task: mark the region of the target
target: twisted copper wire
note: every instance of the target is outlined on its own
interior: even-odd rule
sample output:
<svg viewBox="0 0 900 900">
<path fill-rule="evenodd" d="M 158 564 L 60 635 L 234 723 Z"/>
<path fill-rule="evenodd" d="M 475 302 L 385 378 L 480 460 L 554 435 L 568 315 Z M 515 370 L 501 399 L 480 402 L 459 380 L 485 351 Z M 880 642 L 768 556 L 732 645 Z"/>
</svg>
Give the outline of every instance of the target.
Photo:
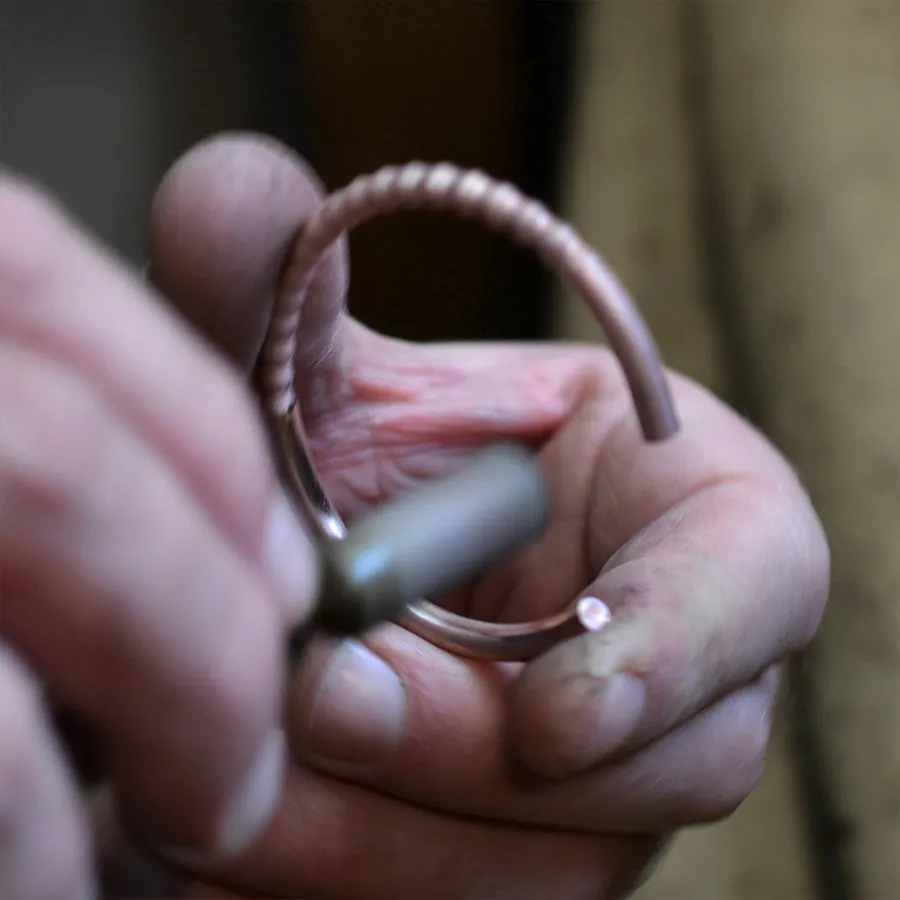
<svg viewBox="0 0 900 900">
<path fill-rule="evenodd" d="M 302 228 L 291 251 L 259 361 L 258 374 L 265 405 L 275 425 L 287 463 L 289 486 L 321 538 L 341 539 L 346 529 L 318 480 L 307 442 L 294 388 L 294 359 L 302 306 L 322 255 L 342 234 L 375 217 L 402 210 L 442 211 L 477 220 L 531 249 L 572 286 L 597 318 L 622 366 L 645 440 L 661 441 L 677 433 L 679 425 L 657 349 L 648 328 L 615 275 L 569 226 L 559 221 L 543 205 L 524 196 L 512 185 L 496 181 L 480 171 L 465 171 L 449 164 L 411 163 L 400 167 L 390 166 L 360 178 L 329 196 Z M 603 617 L 592 598 L 583 598 L 565 612 L 537 622 L 518 625 L 481 622 L 450 613 L 425 601 L 407 608 L 399 623 L 435 644 L 461 655 L 495 659 L 526 659 L 571 636 L 598 627 Z"/>
</svg>

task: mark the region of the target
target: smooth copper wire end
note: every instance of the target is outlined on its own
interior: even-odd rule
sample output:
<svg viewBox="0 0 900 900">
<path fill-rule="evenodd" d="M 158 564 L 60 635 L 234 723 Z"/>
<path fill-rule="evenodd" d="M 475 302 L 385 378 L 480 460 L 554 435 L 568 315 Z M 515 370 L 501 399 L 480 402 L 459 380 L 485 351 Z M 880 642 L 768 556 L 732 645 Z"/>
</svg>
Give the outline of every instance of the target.
<svg viewBox="0 0 900 900">
<path fill-rule="evenodd" d="M 608 606 L 596 597 L 588 596 L 576 601 L 576 616 L 586 632 L 595 632 L 601 630 L 611 621 L 612 615 Z"/>
</svg>

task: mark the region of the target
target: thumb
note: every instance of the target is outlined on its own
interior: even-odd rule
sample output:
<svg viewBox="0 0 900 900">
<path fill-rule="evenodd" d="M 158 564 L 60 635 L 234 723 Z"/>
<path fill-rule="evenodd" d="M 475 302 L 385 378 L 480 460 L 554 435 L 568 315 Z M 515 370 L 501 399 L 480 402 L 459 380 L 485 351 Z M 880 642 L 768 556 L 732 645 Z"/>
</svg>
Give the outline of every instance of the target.
<svg viewBox="0 0 900 900">
<path fill-rule="evenodd" d="M 723 483 L 707 489 L 679 505 L 620 550 L 586 592 L 602 598 L 612 610 L 612 622 L 601 631 L 577 638 L 557 647 L 525 668 L 513 690 L 510 725 L 517 754 L 535 771 L 554 778 L 571 775 L 648 744 L 719 699 L 748 684 L 774 664 L 808 643 L 820 622 L 828 589 L 828 548 L 820 525 L 801 487 L 787 475 L 776 483 Z"/>
<path fill-rule="evenodd" d="M 155 196 L 150 221 L 151 279 L 187 320 L 240 366 L 249 372 L 263 343 L 281 273 L 296 233 L 324 197 L 322 185 L 306 163 L 288 148 L 273 139 L 251 134 L 224 134 L 200 143 L 179 160 L 165 176 Z M 344 240 L 327 251 L 305 301 L 303 333 L 298 336 L 297 377 L 309 380 L 315 370 L 317 385 L 321 385 L 324 368 L 339 378 L 339 334 L 347 285 L 346 245 Z M 304 385 L 298 385 L 298 392 L 302 397 Z"/>
</svg>

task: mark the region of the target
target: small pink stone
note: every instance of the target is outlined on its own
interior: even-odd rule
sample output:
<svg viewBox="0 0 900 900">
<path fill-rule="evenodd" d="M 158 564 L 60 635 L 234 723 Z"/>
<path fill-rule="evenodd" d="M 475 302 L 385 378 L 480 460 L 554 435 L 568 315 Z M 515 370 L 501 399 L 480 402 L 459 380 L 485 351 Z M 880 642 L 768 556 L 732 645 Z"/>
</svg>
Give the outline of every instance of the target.
<svg viewBox="0 0 900 900">
<path fill-rule="evenodd" d="M 580 599 L 577 604 L 576 611 L 578 619 L 587 631 L 595 632 L 600 630 L 608 624 L 612 617 L 608 606 L 602 601 L 595 597 L 588 596 Z"/>
</svg>

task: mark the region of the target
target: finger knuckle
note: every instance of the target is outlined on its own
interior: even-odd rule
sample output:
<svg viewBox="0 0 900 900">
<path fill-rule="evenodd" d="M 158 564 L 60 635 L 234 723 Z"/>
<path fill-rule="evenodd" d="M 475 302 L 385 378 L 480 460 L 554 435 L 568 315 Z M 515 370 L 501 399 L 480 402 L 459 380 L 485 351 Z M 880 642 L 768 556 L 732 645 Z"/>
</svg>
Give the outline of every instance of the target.
<svg viewBox="0 0 900 900">
<path fill-rule="evenodd" d="M 260 588 L 258 594 L 253 582 L 247 582 L 246 602 L 239 605 L 228 628 L 223 628 L 215 645 L 211 650 L 203 699 L 212 724 L 223 734 L 256 732 L 274 716 L 275 693 L 272 689 L 277 682 L 278 634 L 276 619 L 271 613 L 271 604 L 266 603 Z M 266 671 L 266 661 L 272 661 L 272 671 Z"/>
<path fill-rule="evenodd" d="M 109 474 L 114 450 L 109 420 L 98 401 L 72 379 L 27 355 L 6 353 L 0 364 L 0 402 L 4 411 L 0 424 L 0 482 L 3 486 L 6 523 L 25 522 L 19 512 L 27 510 L 29 517 L 38 516 L 64 525 L 80 512 L 89 498 L 96 495 L 99 484 Z"/>
<path fill-rule="evenodd" d="M 258 451 L 258 424 L 248 392 L 243 382 L 232 369 L 220 361 L 219 366 L 211 374 L 203 394 L 207 420 L 211 431 L 221 435 L 221 422 L 226 421 L 233 424 L 233 446 L 227 449 L 245 453 Z"/>
<path fill-rule="evenodd" d="M 210 368 L 204 383 L 197 388 L 198 395 L 203 397 L 203 404 L 198 406 L 193 422 L 194 436 L 203 446 L 206 471 L 222 478 L 228 478 L 228 473 L 238 471 L 242 473 L 241 485 L 235 486 L 251 497 L 265 496 L 264 482 L 268 475 L 268 449 L 259 418 L 255 413 L 249 391 L 236 373 L 221 360 Z M 228 427 L 223 429 L 223 423 L 228 423 Z"/>
<path fill-rule="evenodd" d="M 0 304 L 28 302 L 37 298 L 52 277 L 60 247 L 57 211 L 55 205 L 44 193 L 21 178 L 7 176 L 0 178 L 0 232 L 5 236 L 0 245 Z"/>
</svg>

